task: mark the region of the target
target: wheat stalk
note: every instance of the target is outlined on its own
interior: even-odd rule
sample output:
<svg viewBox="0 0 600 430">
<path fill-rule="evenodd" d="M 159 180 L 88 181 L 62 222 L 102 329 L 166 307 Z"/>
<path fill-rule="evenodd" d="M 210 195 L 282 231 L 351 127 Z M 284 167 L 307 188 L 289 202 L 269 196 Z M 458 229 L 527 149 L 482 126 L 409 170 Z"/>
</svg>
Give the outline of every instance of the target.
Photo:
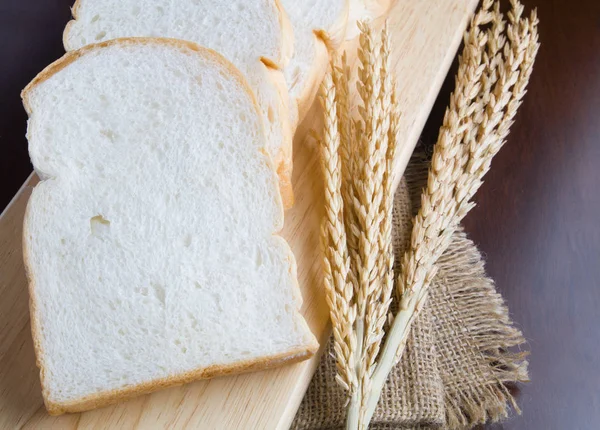
<svg viewBox="0 0 600 430">
<path fill-rule="evenodd" d="M 387 26 L 383 27 L 379 48 L 380 56 L 377 66 L 380 72 L 380 85 L 377 97 L 377 112 L 374 116 L 373 129 L 370 133 L 367 128 L 365 134 L 376 142 L 375 152 L 368 157 L 376 159 L 372 171 L 364 173 L 372 176 L 377 184 L 376 190 L 370 201 L 368 195 L 364 196 L 363 206 L 372 205 L 371 209 L 374 216 L 375 240 L 372 251 L 375 262 L 374 272 L 368 274 L 373 277 L 367 296 L 364 320 L 365 332 L 362 380 L 363 400 L 370 395 L 372 374 L 375 370 L 381 344 L 384 334 L 384 327 L 392 300 L 394 281 L 393 265 L 394 261 L 392 238 L 393 180 L 393 164 L 395 155 L 399 113 L 397 109 L 395 90 L 390 73 L 389 57 L 390 47 Z M 364 401 L 361 402 L 359 417 L 359 426 L 364 424 Z"/>
<path fill-rule="evenodd" d="M 471 200 L 482 183 L 482 178 L 489 169 L 492 158 L 503 144 L 525 92 L 539 46 L 537 28 L 538 22 L 535 10 L 528 19 L 522 17 L 523 7 L 517 0 L 511 0 L 506 44 L 499 36 L 503 29 L 503 21 L 497 3 L 492 13 L 492 1 L 486 1 L 474 18 L 466 38 L 464 52 L 460 60 L 456 89 L 451 98 L 433 155 L 427 185 L 421 200 L 421 208 L 414 221 L 410 247 L 403 257 L 398 285 L 400 309 L 393 322 L 372 381 L 372 392 L 367 401 L 365 422 L 369 422 L 387 375 L 402 354 L 410 327 L 426 300 L 429 285 L 436 273 L 436 262 L 449 245 L 459 223 L 474 205 Z M 480 28 L 490 22 L 492 26 L 487 32 Z M 490 37 L 498 39 L 490 42 Z"/>
</svg>

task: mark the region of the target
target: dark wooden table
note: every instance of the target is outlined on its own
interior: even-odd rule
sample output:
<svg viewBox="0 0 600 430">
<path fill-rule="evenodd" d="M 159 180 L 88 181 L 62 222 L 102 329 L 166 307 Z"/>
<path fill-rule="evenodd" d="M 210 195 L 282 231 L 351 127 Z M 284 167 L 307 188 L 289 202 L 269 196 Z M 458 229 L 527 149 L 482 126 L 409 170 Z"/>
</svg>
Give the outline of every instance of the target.
<svg viewBox="0 0 600 430">
<path fill-rule="evenodd" d="M 466 219 L 466 229 L 485 254 L 489 272 L 506 298 L 513 317 L 529 340 L 531 351 L 530 363 L 531 384 L 521 388 L 519 399 L 524 415 L 494 428 L 517 429 L 600 429 L 600 3 L 596 0 L 523 0 L 527 6 L 538 6 L 541 23 L 541 49 L 528 94 L 506 146 L 497 157 L 483 187 L 477 197 L 478 206 Z M 39 70 L 62 54 L 61 36 L 64 24 L 70 16 L 67 6 L 72 0 L 0 0 L 0 209 L 4 208 L 31 171 L 25 137 L 26 114 L 21 107 L 19 92 Z M 449 79 L 439 97 L 423 135 L 424 140 L 434 139 L 452 88 L 453 79 Z"/>
</svg>

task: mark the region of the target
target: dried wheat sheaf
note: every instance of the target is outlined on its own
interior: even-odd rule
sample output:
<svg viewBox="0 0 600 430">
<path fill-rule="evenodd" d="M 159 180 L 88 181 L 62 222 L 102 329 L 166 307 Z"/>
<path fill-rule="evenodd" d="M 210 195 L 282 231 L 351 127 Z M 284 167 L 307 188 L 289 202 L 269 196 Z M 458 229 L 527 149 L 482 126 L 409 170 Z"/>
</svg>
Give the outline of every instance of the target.
<svg viewBox="0 0 600 430">
<path fill-rule="evenodd" d="M 410 246 L 401 260 L 401 268 L 395 290 L 400 309 L 391 319 L 384 344 L 384 328 L 394 293 L 392 238 L 393 163 L 398 139 L 399 110 L 390 64 L 390 43 L 386 26 L 378 36 L 367 23 L 360 23 L 359 65 L 357 89 L 359 103 L 357 115 L 353 117 L 351 110 L 351 74 L 345 56 L 335 58 L 321 88 L 325 115 L 325 132 L 320 145 L 325 187 L 325 215 L 322 226 L 325 282 L 333 329 L 333 338 L 337 364 L 337 381 L 349 393 L 347 429 L 362 429 L 368 426 L 388 374 L 402 356 L 410 326 L 425 302 L 429 286 L 436 273 L 436 262 L 449 245 L 453 234 L 464 217 L 474 205 L 472 198 L 480 186 L 494 156 L 503 145 L 525 93 L 539 45 L 536 12 L 525 18 L 519 0 L 511 0 L 511 8 L 506 17 L 500 12 L 499 1 L 485 0 L 466 33 L 454 90 L 435 146 L 426 188 L 421 197 L 421 208 L 414 220 Z"/>
</svg>

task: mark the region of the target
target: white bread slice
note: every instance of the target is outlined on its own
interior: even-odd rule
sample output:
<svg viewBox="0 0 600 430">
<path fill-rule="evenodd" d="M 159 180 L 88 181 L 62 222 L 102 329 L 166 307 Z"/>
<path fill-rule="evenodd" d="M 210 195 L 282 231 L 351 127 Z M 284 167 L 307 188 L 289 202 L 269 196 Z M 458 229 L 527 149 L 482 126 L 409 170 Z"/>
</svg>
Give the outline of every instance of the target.
<svg viewBox="0 0 600 430">
<path fill-rule="evenodd" d="M 337 50 L 344 40 L 349 10 L 349 0 L 280 0 L 289 19 L 294 33 L 294 48 L 293 55 L 284 70 L 290 96 L 290 121 L 294 129 L 301 120 L 312 104 L 325 73 L 329 62 L 329 49 Z"/>
<path fill-rule="evenodd" d="M 223 55 L 245 75 L 254 90 L 263 113 L 269 139 L 268 150 L 273 159 L 280 177 L 280 186 L 285 209 L 293 206 L 293 195 L 291 182 L 292 168 L 292 142 L 293 134 L 289 120 L 289 98 L 282 69 L 290 57 L 293 43 L 290 25 L 276 0 L 183 0 L 179 1 L 165 0 L 77 0 L 73 8 L 73 20 L 68 23 L 63 34 L 63 42 L 67 52 L 89 44 L 121 37 L 165 37 L 191 41 L 215 50 Z"/>
<path fill-rule="evenodd" d="M 45 179 L 32 191 L 24 221 L 24 257 L 29 279 L 32 330 L 45 403 L 50 414 L 86 410 L 157 389 L 202 378 L 264 368 L 309 357 L 316 351 L 317 343 L 299 312 L 301 300 L 296 278 L 295 259 L 287 243 L 277 233 L 283 226 L 283 211 L 273 164 L 264 149 L 267 143 L 258 107 L 244 78 L 226 59 L 211 50 L 180 40 L 132 38 L 106 42 L 69 53 L 39 74 L 21 93 L 29 116 L 27 136 L 32 163 Z"/>
</svg>

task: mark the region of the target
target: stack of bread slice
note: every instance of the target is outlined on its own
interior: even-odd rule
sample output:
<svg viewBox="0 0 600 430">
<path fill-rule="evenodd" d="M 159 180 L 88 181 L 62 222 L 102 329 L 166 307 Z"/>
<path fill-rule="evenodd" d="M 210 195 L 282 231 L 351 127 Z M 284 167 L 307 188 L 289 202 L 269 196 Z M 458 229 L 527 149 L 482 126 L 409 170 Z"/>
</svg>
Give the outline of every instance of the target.
<svg viewBox="0 0 600 430">
<path fill-rule="evenodd" d="M 286 241 L 278 234 L 283 226 L 284 209 L 292 206 L 292 134 L 314 97 L 328 61 L 328 49 L 336 49 L 343 42 L 350 12 L 347 0 L 156 0 L 78 0 L 63 36 L 67 54 L 40 73 L 22 92 L 29 118 L 27 135 L 31 160 L 42 181 L 32 192 L 24 222 L 24 253 L 30 286 L 32 330 L 45 403 L 50 413 L 75 412 L 105 405 L 128 397 L 196 379 L 263 368 L 308 358 L 319 346 L 300 313 L 301 298 L 297 282 L 295 259 Z"/>
</svg>

